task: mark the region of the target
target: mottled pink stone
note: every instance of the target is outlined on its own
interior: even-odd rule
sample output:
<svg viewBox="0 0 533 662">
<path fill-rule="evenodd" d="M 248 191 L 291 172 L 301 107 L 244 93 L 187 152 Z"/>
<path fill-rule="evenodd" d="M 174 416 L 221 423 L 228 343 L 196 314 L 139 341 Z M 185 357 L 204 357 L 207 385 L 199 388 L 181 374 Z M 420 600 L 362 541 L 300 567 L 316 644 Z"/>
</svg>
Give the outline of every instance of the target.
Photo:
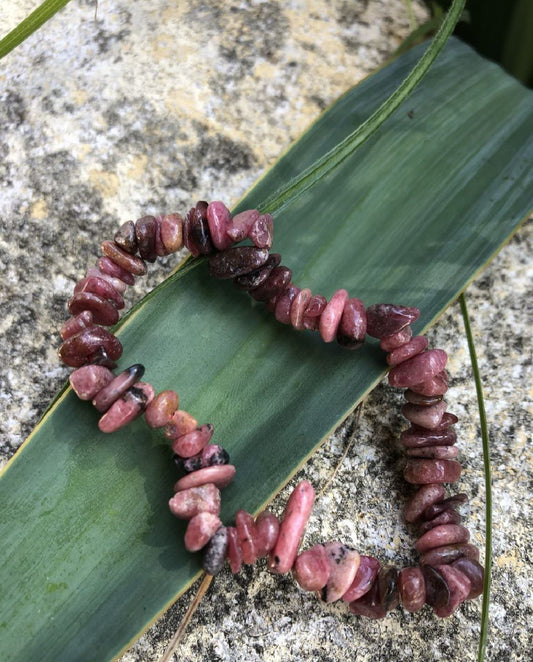
<svg viewBox="0 0 533 662">
<path fill-rule="evenodd" d="M 408 448 L 406 452 L 408 457 L 415 457 L 431 459 L 454 459 L 458 456 L 459 450 L 456 446 L 451 445 L 449 446 L 436 446 Z"/>
<path fill-rule="evenodd" d="M 233 244 L 233 240 L 226 234 L 231 227 L 231 216 L 229 211 L 222 201 L 212 201 L 207 208 L 207 219 L 212 242 L 217 250 L 224 251 Z"/>
<path fill-rule="evenodd" d="M 154 428 L 159 428 L 163 427 L 170 422 L 173 414 L 177 411 L 179 404 L 179 396 L 174 390 L 165 390 L 156 395 L 145 411 L 145 419 L 149 427 Z"/>
<path fill-rule="evenodd" d="M 246 238 L 253 224 L 258 219 L 260 214 L 257 210 L 247 210 L 234 216 L 231 220 L 231 224 L 226 231 L 232 242 L 239 242 Z"/>
<path fill-rule="evenodd" d="M 322 597 L 325 602 L 330 603 L 340 599 L 349 588 L 354 580 L 356 574 L 360 563 L 360 557 L 358 552 L 337 541 L 334 541 L 324 544 L 330 565 L 330 575 L 325 587 L 322 590 Z"/>
<path fill-rule="evenodd" d="M 100 269 L 96 267 L 89 267 L 86 272 L 86 278 L 90 278 L 95 277 L 105 280 L 113 286 L 118 292 L 122 294 L 126 291 L 127 287 L 126 283 L 120 279 L 109 275 L 105 273 Z"/>
<path fill-rule="evenodd" d="M 402 413 L 412 424 L 429 429 L 434 429 L 438 427 L 445 412 L 447 403 L 445 401 L 441 401 L 429 406 L 421 405 L 417 405 L 409 403 L 402 407 Z"/>
<path fill-rule="evenodd" d="M 121 267 L 134 275 L 141 276 L 146 273 L 146 263 L 140 258 L 128 253 L 119 247 L 114 241 L 107 240 L 101 243 L 101 250 L 103 254 Z"/>
<path fill-rule="evenodd" d="M 173 213 L 159 217 L 160 225 L 160 230 L 161 240 L 168 255 L 179 250 L 183 247 L 183 218 L 177 213 Z"/>
<path fill-rule="evenodd" d="M 470 534 L 467 528 L 458 524 L 445 524 L 433 528 L 422 535 L 415 544 L 415 549 L 422 554 L 432 549 L 444 546 L 468 542 L 470 538 Z"/>
<path fill-rule="evenodd" d="M 415 612 L 421 609 L 425 605 L 426 590 L 424 577 L 420 567 L 407 567 L 400 571 L 398 584 L 399 588 L 400 598 L 403 607 L 410 612 Z"/>
<path fill-rule="evenodd" d="M 260 285 L 250 290 L 250 296 L 256 300 L 261 301 L 268 301 L 277 296 L 284 290 L 287 288 L 291 281 L 292 271 L 284 266 L 278 266 L 273 268 L 266 280 Z"/>
<path fill-rule="evenodd" d="M 448 586 L 450 594 L 449 602 L 446 606 L 433 608 L 438 617 L 448 617 L 456 610 L 459 605 L 467 599 L 471 589 L 471 583 L 468 577 L 462 573 L 459 569 L 448 565 L 438 565 L 436 568 L 444 578 Z"/>
<path fill-rule="evenodd" d="M 447 483 L 451 483 L 457 481 L 461 473 L 461 464 L 455 460 L 417 459 L 409 459 L 403 472 L 404 478 L 407 482 L 414 484 Z"/>
<path fill-rule="evenodd" d="M 424 519 L 427 520 L 431 519 L 445 510 L 449 508 L 454 508 L 468 502 L 468 495 L 465 493 L 459 493 L 452 496 L 432 504 L 426 508 L 423 514 Z"/>
<path fill-rule="evenodd" d="M 231 571 L 234 575 L 239 572 L 242 566 L 243 559 L 242 554 L 242 550 L 239 541 L 237 531 L 235 527 L 227 527 L 228 543 L 227 552 L 227 556 L 230 566 Z"/>
<path fill-rule="evenodd" d="M 449 446 L 456 443 L 457 437 L 455 430 L 451 428 L 439 430 L 430 430 L 425 428 L 421 428 L 417 426 L 412 426 L 400 434 L 400 442 L 407 448 L 418 448 L 436 446 Z"/>
<path fill-rule="evenodd" d="M 387 352 L 391 352 L 397 348 L 402 346 L 409 342 L 412 336 L 412 329 L 410 325 L 408 325 L 396 333 L 386 337 L 382 338 L 380 342 L 380 346 L 382 350 Z"/>
<path fill-rule="evenodd" d="M 449 412 L 445 412 L 442 417 L 438 425 L 436 425 L 433 429 L 438 431 L 442 431 L 448 429 L 452 426 L 456 424 L 459 420 L 457 416 Z"/>
<path fill-rule="evenodd" d="M 458 524 L 463 520 L 461 516 L 454 508 L 448 508 L 431 519 L 425 518 L 426 520 L 419 525 L 419 531 L 421 534 L 441 525 Z"/>
<path fill-rule="evenodd" d="M 417 393 L 428 396 L 444 395 L 448 389 L 448 378 L 446 370 L 442 370 L 441 372 L 429 379 L 420 383 L 410 385 L 410 390 Z"/>
<path fill-rule="evenodd" d="M 188 551 L 193 552 L 198 551 L 204 547 L 222 524 L 217 515 L 207 512 L 202 512 L 195 516 L 189 521 L 184 538 L 185 547 Z"/>
<path fill-rule="evenodd" d="M 258 217 L 253 223 L 247 235 L 254 245 L 259 248 L 271 248 L 273 237 L 273 217 L 269 214 L 265 214 Z"/>
<path fill-rule="evenodd" d="M 291 308 L 293 302 L 300 290 L 300 289 L 292 284 L 277 297 L 274 310 L 276 319 L 283 324 L 290 324 L 291 320 Z"/>
<path fill-rule="evenodd" d="M 458 559 L 463 557 L 477 561 L 479 560 L 479 550 L 473 545 L 469 543 L 464 544 L 447 545 L 432 549 L 422 555 L 420 561 L 420 565 L 430 565 L 449 564 Z"/>
<path fill-rule="evenodd" d="M 273 572 L 281 574 L 289 571 L 293 565 L 297 555 L 299 545 L 303 536 L 307 522 L 312 510 L 315 494 L 313 487 L 309 481 L 304 480 L 297 485 L 289 498 L 280 527 L 279 536 L 275 547 L 271 553 L 269 560 L 269 569 Z"/>
<path fill-rule="evenodd" d="M 134 384 L 139 381 L 144 373 L 144 367 L 140 364 L 136 364 L 123 371 L 97 393 L 92 402 L 93 405 L 98 411 L 103 412 L 107 411 L 116 400 L 120 397 Z"/>
<path fill-rule="evenodd" d="M 102 273 L 111 277 L 122 281 L 127 285 L 134 286 L 134 279 L 133 275 L 105 256 L 99 259 L 98 263 L 98 267 Z"/>
<path fill-rule="evenodd" d="M 319 322 L 319 332 L 324 342 L 331 342 L 335 339 L 340 322 L 343 314 L 344 306 L 348 298 L 348 292 L 344 289 L 338 289 L 333 295 L 321 314 Z"/>
<path fill-rule="evenodd" d="M 87 328 L 95 326 L 92 313 L 87 310 L 82 312 L 76 316 L 68 319 L 62 326 L 60 330 L 61 338 L 64 340 Z"/>
<path fill-rule="evenodd" d="M 432 349 L 417 355 L 392 368 L 388 376 L 390 386 L 400 388 L 411 387 L 416 384 L 427 381 L 443 370 L 447 361 L 447 355 L 444 350 L 436 349 Z"/>
<path fill-rule="evenodd" d="M 375 304 L 367 307 L 367 334 L 376 338 L 382 339 L 397 333 L 410 324 L 418 319 L 420 312 L 417 308 L 400 306 L 393 304 Z"/>
<path fill-rule="evenodd" d="M 192 415 L 185 411 L 179 409 L 173 413 L 169 421 L 165 427 L 164 433 L 166 437 L 173 440 L 178 438 L 180 436 L 193 431 L 197 428 L 198 422 Z"/>
<path fill-rule="evenodd" d="M 90 400 L 103 388 L 113 380 L 114 376 L 111 370 L 103 366 L 93 365 L 87 365 L 76 370 L 70 375 L 69 380 L 72 387 L 78 397 L 82 400 Z"/>
<path fill-rule="evenodd" d="M 360 299 L 354 298 L 348 298 L 345 303 L 341 319 L 337 331 L 336 338 L 338 343 L 342 346 L 348 349 L 356 349 L 361 346 L 365 339 L 367 325 L 365 308 L 363 303 Z"/>
<path fill-rule="evenodd" d="M 77 315 L 85 310 L 90 310 L 93 315 L 94 323 L 105 326 L 111 326 L 118 322 L 119 316 L 118 310 L 107 300 L 91 292 L 82 292 L 74 294 L 68 302 L 68 310 L 71 315 Z"/>
<path fill-rule="evenodd" d="M 214 483 L 217 487 L 221 489 L 227 486 L 234 478 L 237 469 L 232 465 L 226 464 L 207 467 L 191 473 L 184 476 L 174 484 L 174 490 L 175 492 L 209 483 Z"/>
<path fill-rule="evenodd" d="M 268 511 L 264 511 L 255 519 L 255 530 L 257 545 L 257 549 L 256 550 L 258 558 L 261 558 L 267 556 L 275 546 L 279 535 L 280 523 L 278 518 L 272 513 Z"/>
<path fill-rule="evenodd" d="M 430 406 L 436 404 L 441 401 L 443 397 L 442 395 L 434 396 L 428 396 L 420 394 L 409 389 L 404 392 L 405 399 L 410 403 L 415 404 L 421 406 Z"/>
<path fill-rule="evenodd" d="M 444 487 L 440 484 L 428 484 L 420 487 L 406 505 L 404 509 L 404 517 L 406 521 L 411 523 L 414 522 L 422 516 L 426 508 L 434 503 L 440 501 L 444 498 L 446 493 Z"/>
<path fill-rule="evenodd" d="M 122 355 L 122 346 L 119 340 L 115 336 L 105 329 L 99 326 L 95 326 L 83 330 L 73 335 L 63 342 L 58 351 L 59 357 L 65 364 L 75 368 L 80 367 L 91 361 L 93 356 L 99 354 L 103 351 L 111 361 L 116 361 Z"/>
<path fill-rule="evenodd" d="M 321 295 L 313 295 L 309 301 L 308 305 L 304 313 L 304 328 L 308 330 L 318 330 L 320 317 L 327 304 L 327 299 Z"/>
<path fill-rule="evenodd" d="M 387 355 L 386 360 L 390 366 L 395 366 L 425 351 L 429 343 L 428 339 L 424 336 L 416 336 L 405 344 L 395 349 Z"/>
<path fill-rule="evenodd" d="M 298 292 L 291 305 L 290 314 L 290 324 L 297 330 L 304 330 L 304 313 L 311 298 L 312 294 L 310 289 L 303 289 Z"/>
<path fill-rule="evenodd" d="M 258 557 L 257 548 L 257 539 L 255 529 L 254 519 L 250 514 L 243 510 L 239 510 L 235 516 L 235 525 L 240 546 L 242 550 L 242 559 L 245 564 L 254 564 Z"/>
<path fill-rule="evenodd" d="M 122 397 L 115 401 L 105 414 L 99 420 L 98 426 L 101 431 L 107 433 L 113 432 L 128 424 L 143 412 L 147 405 L 154 398 L 154 391 L 151 385 L 143 382 L 139 382 L 124 393 Z"/>
<path fill-rule="evenodd" d="M 173 441 L 172 446 L 173 451 L 182 458 L 189 458 L 201 452 L 211 439 L 214 431 L 214 426 L 210 424 L 205 424 L 193 431 L 179 437 Z"/>
<path fill-rule="evenodd" d="M 212 483 L 208 483 L 197 487 L 191 488 L 177 492 L 169 501 L 169 507 L 172 513 L 177 517 L 181 519 L 190 519 L 201 512 L 209 512 L 217 515 L 220 513 L 221 501 L 221 495 L 219 489 Z"/>
<path fill-rule="evenodd" d="M 158 257 L 165 257 L 168 253 L 162 240 L 161 233 L 161 217 L 159 216 L 155 218 L 156 223 L 155 236 L 155 252 Z"/>
<path fill-rule="evenodd" d="M 331 566 L 328 554 L 324 546 L 318 544 L 298 555 L 293 566 L 292 570 L 295 581 L 300 585 L 302 589 L 309 591 L 316 591 L 325 587 L 331 572 Z"/>
<path fill-rule="evenodd" d="M 378 577 L 376 577 L 368 591 L 363 595 L 349 604 L 350 611 L 356 615 L 364 616 L 369 618 L 376 619 L 384 618 L 387 614 L 387 610 L 381 602 L 379 592 L 379 584 Z"/>
<path fill-rule="evenodd" d="M 346 602 L 350 602 L 357 600 L 369 591 L 377 576 L 380 566 L 379 560 L 373 557 L 361 555 L 358 570 L 351 585 L 341 598 Z"/>
<path fill-rule="evenodd" d="M 198 454 L 182 460 L 181 465 L 186 473 L 190 473 L 210 466 L 228 464 L 229 462 L 229 455 L 222 446 L 215 444 L 209 444 Z"/>
<path fill-rule="evenodd" d="M 471 583 L 471 589 L 466 599 L 474 599 L 483 593 L 484 569 L 476 560 L 466 557 L 462 557 L 452 563 L 452 567 L 457 569 L 467 576 Z"/>
</svg>

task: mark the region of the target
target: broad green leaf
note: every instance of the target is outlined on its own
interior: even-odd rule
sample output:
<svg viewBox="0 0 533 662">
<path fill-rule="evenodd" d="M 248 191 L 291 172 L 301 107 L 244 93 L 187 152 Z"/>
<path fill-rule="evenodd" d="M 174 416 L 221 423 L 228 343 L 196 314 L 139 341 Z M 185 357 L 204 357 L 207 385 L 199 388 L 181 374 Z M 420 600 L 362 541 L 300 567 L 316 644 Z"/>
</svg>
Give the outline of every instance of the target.
<svg viewBox="0 0 533 662">
<path fill-rule="evenodd" d="M 520 223 L 532 206 L 533 152 L 533 93 L 453 39 L 422 84 L 402 107 L 355 153 L 276 217 L 275 248 L 294 271 L 294 281 L 329 297 L 340 286 L 369 303 L 390 301 L 418 306 L 423 312 L 415 330 L 424 329 L 464 288 Z M 199 568 L 198 558 L 182 549 L 184 525 L 169 514 L 166 505 L 177 477 L 166 441 L 140 421 L 109 437 L 97 433 L 97 413 L 66 391 L 7 468 L 0 481 L 0 538 L 2 542 L 0 638 L 0 659 L 7 662 L 71 662 L 110 659 L 123 648 L 192 581 Z M 147 366 L 146 377 L 157 389 L 177 388 L 184 407 L 202 421 L 216 424 L 215 439 L 227 448 L 238 470 L 236 481 L 224 491 L 223 519 L 229 523 L 238 507 L 255 512 L 273 495 L 329 432 L 382 377 L 386 366 L 375 342 L 354 353 L 323 344 L 312 334 L 299 334 L 276 323 L 265 310 L 227 282 L 213 282 L 201 265 L 168 282 L 144 301 L 119 330 L 124 349 L 121 367 L 141 361 Z M 421 53 L 418 47 L 351 90 L 329 109 L 239 204 L 238 209 L 258 205 L 348 135 L 377 108 L 405 76 Z"/>
</svg>

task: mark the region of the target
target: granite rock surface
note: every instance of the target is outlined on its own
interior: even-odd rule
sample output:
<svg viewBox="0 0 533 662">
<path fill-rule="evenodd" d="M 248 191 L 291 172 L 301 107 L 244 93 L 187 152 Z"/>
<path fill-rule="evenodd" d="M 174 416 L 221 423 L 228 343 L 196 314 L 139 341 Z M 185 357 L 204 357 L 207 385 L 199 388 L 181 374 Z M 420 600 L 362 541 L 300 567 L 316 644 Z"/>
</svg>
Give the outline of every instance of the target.
<svg viewBox="0 0 533 662">
<path fill-rule="evenodd" d="M 69 3 L 54 19 L 1 62 L 0 79 L 0 283 L 2 367 L 0 371 L 0 466 L 4 465 L 21 444 L 68 375 L 55 355 L 56 330 L 64 318 L 65 302 L 102 238 L 111 236 L 119 221 L 168 209 L 182 209 L 198 198 L 223 199 L 232 204 L 335 97 L 383 63 L 410 31 L 409 3 L 398 0 L 315 0 L 219 2 L 100 2 L 95 16 L 94 2 Z M 532 226 L 526 224 L 467 291 L 486 394 L 492 446 L 495 504 L 492 627 L 487 660 L 529 660 L 533 642 L 529 623 L 533 617 L 531 400 L 531 256 Z M 175 659 L 241 661 L 462 661 L 475 660 L 481 601 L 465 604 L 453 618 L 439 621 L 427 610 L 415 616 L 399 609 L 381 622 L 355 619 L 340 604 L 324 605 L 285 578 L 273 577 L 260 568 L 246 568 L 237 578 L 223 571 L 195 615 Z M 383 560 L 409 563 L 413 539 L 401 524 L 400 505 L 388 496 L 403 489 L 396 458 L 386 451 L 391 433 L 398 428 L 398 394 L 381 384 L 365 404 L 359 419 L 349 418 L 297 476 L 324 486 L 355 434 L 358 439 L 317 504 L 305 541 L 310 544 L 324 539 L 366 540 L 370 549 L 381 548 Z M 465 468 L 460 487 L 472 495 L 467 520 L 475 543 L 484 546 L 484 488 L 475 396 L 459 308 L 453 305 L 429 333 L 431 344 L 446 348 L 451 356 L 453 410 L 460 415 L 461 455 Z M 194 595 L 193 587 L 121 658 L 122 662 L 156 662 Z M 2 33 L 12 27 L 35 7 L 27 1 L 0 5 Z M 425 16 L 421 3 L 413 2 L 414 19 L 421 23 Z M 289 488 L 274 501 L 274 509 L 281 512 Z"/>
</svg>

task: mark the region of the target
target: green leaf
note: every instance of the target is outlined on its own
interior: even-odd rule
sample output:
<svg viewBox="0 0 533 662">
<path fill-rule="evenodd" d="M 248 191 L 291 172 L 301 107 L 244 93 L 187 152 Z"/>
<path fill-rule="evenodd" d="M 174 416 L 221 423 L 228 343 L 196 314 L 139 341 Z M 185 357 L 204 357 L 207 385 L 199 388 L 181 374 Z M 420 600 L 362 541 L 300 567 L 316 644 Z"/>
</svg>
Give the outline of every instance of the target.
<svg viewBox="0 0 533 662">
<path fill-rule="evenodd" d="M 69 2 L 69 0 L 45 0 L 40 6 L 29 15 L 18 25 L 4 37 L 0 41 L 0 60 L 40 27 Z"/>
<path fill-rule="evenodd" d="M 482 268 L 530 210 L 533 173 L 533 94 L 454 39 L 412 96 L 360 149 L 276 217 L 275 247 L 294 271 L 295 282 L 328 296 L 341 286 L 368 303 L 390 301 L 418 306 L 422 312 L 416 332 L 428 326 Z M 0 659 L 6 662 L 69 662 L 110 659 L 121 650 L 192 581 L 199 568 L 198 558 L 182 549 L 184 524 L 171 517 L 166 506 L 176 477 L 168 447 L 160 433 L 148 430 L 142 420 L 109 437 L 98 433 L 96 412 L 69 392 L 64 393 L 5 470 L 0 481 L 0 539 L 2 543 L 0 637 Z M 161 287 L 138 307 L 119 330 L 124 349 L 121 367 L 141 361 L 147 366 L 146 377 L 157 389 L 176 388 L 182 396 L 182 406 L 201 421 L 215 423 L 215 440 L 226 446 L 238 470 L 236 481 L 224 491 L 223 521 L 230 522 L 239 507 L 255 512 L 280 488 L 321 441 L 382 377 L 386 365 L 376 343 L 370 342 L 356 354 L 322 344 L 315 335 L 298 333 L 276 323 L 264 308 L 226 282 L 212 281 L 201 264 Z M 420 47 L 401 57 L 350 91 L 329 109 L 239 204 L 239 209 L 258 205 L 347 136 L 390 95 L 421 55 Z"/>
</svg>

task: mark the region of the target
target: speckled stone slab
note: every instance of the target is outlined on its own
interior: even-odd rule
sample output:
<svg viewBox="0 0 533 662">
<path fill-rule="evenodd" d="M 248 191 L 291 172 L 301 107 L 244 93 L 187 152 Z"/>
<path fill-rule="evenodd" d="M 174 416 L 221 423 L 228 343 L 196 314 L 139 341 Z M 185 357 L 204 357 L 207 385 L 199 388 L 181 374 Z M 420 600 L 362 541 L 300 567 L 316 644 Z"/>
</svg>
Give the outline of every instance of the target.
<svg viewBox="0 0 533 662">
<path fill-rule="evenodd" d="M 223 199 L 232 204 L 333 99 L 384 62 L 410 30 L 409 4 L 400 0 L 315 0 L 219 2 L 100 2 L 95 19 L 95 3 L 84 0 L 71 4 L 3 61 L 0 70 L 0 343 L 3 359 L 0 375 L 0 467 L 15 452 L 68 375 L 56 359 L 57 329 L 63 320 L 66 299 L 103 238 L 110 237 L 119 222 L 164 210 L 184 209 L 198 198 Z M 523 228 L 467 292 L 486 392 L 493 458 L 495 505 L 492 625 L 487 660 L 528 660 L 533 644 L 530 623 L 533 616 L 531 398 L 531 224 Z M 476 659 L 480 601 L 466 604 L 449 620 L 435 619 L 429 609 L 414 615 L 398 609 L 381 622 L 356 619 L 342 604 L 326 605 L 299 589 L 289 578 L 270 576 L 261 565 L 233 577 L 226 571 L 217 577 L 191 623 L 175 659 L 187 661 L 388 661 L 393 660 L 462 662 Z M 403 483 L 393 439 L 400 426 L 399 396 L 383 384 L 369 397 L 358 421 L 351 416 L 300 473 L 320 490 L 328 482 L 348 443 L 355 441 L 338 472 L 317 501 L 304 544 L 340 538 L 363 552 L 380 549 L 382 561 L 410 563 L 413 538 L 401 521 Z M 461 457 L 465 467 L 459 486 L 472 496 L 466 519 L 476 545 L 484 546 L 484 485 L 474 389 L 459 309 L 454 305 L 429 333 L 431 342 L 451 353 L 451 409 L 460 415 Z M 194 587 L 121 658 L 122 662 L 156 662 L 181 619 L 194 593 Z M 33 1 L 1 4 L 0 24 L 4 33 L 35 7 Z M 413 2 L 414 19 L 421 23 L 425 16 L 421 3 Z M 289 488 L 274 501 L 273 510 L 281 513 Z"/>
</svg>

